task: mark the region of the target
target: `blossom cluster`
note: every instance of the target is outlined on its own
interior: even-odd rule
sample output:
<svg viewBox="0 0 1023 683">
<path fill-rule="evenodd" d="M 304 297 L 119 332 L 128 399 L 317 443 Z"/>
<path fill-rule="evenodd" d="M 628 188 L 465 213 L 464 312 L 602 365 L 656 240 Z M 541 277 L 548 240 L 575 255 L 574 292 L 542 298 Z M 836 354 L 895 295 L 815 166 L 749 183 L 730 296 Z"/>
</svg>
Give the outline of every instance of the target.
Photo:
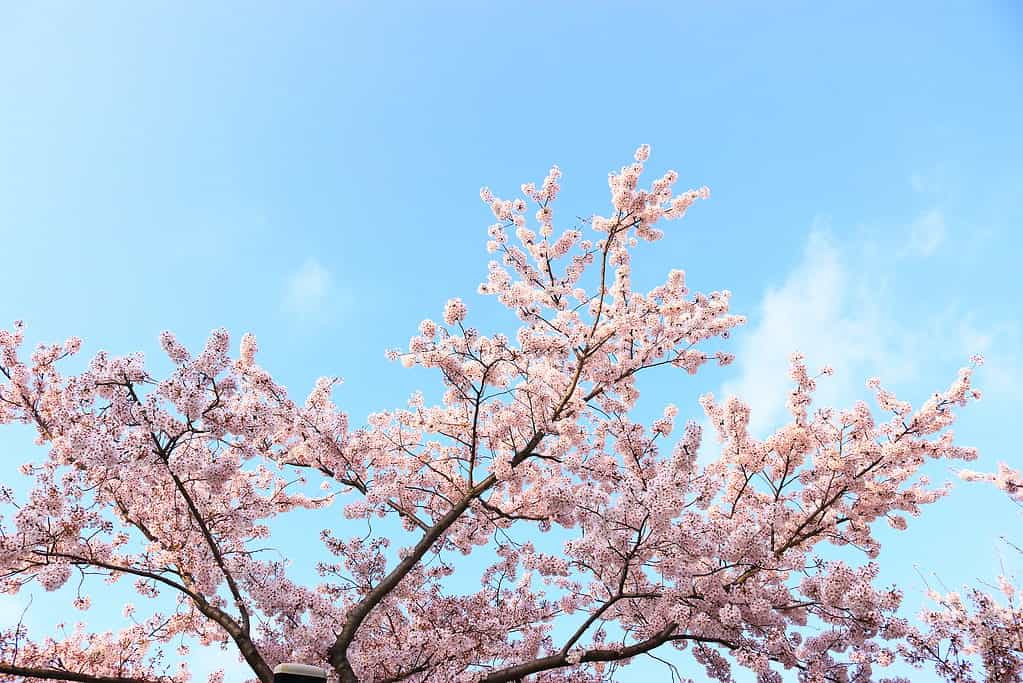
<svg viewBox="0 0 1023 683">
<path fill-rule="evenodd" d="M 555 166 L 540 184 L 523 184 L 521 197 L 504 200 L 485 187 L 479 194 L 497 221 L 488 228 L 491 262 L 479 292 L 493 297 L 522 322 L 514 334 L 484 333 L 470 325 L 467 303 L 455 297 L 388 358 L 436 372 L 444 392 L 433 405 L 420 393 L 355 425 L 332 401 L 338 378 L 321 378 L 301 403 L 258 364 L 255 338 L 244 336 L 234 357 L 226 330 L 215 330 L 196 354 L 167 332 L 159 339 L 173 370 L 161 380 L 151 375 L 142 356 L 97 353 L 82 374 L 63 376 L 56 363 L 81 349 L 79 340 L 41 347 L 24 362 L 22 325 L 0 332 L 0 423 L 32 423 L 47 455 L 21 469 L 33 484 L 24 501 L 2 491 L 8 516 L 0 518 L 0 578 L 3 590 L 14 593 L 33 582 L 49 591 L 89 577 L 130 578 L 141 601 L 174 594 L 178 610 L 149 620 L 133 603 L 122 612 L 134 625 L 120 635 L 75 632 L 62 641 L 32 640 L 22 630 L 0 634 L 0 681 L 64 666 L 86 681 L 185 680 L 186 671 L 162 672 L 162 646 L 183 635 L 232 647 L 263 683 L 281 660 L 304 661 L 330 668 L 332 681 L 604 681 L 637 656 L 665 646 L 685 650 L 715 680 L 730 681 L 734 665 L 774 682 L 788 669 L 807 681 L 866 681 L 900 652 L 891 643 L 914 635 L 899 615 L 900 591 L 877 585 L 878 521 L 899 528 L 946 492 L 919 474 L 928 459 L 975 459 L 976 451 L 952 443 L 953 409 L 978 398 L 969 369 L 917 409 L 872 379 L 880 421 L 864 401 L 846 409 L 810 409 L 816 384 L 798 353 L 791 358 L 790 421 L 761 441 L 749 433 L 750 408 L 739 398 L 704 395 L 698 400 L 719 441 L 719 457 L 707 463 L 696 459 L 704 435 L 696 419 L 679 419 L 685 404 L 668 405 L 649 425 L 637 417 L 641 380 L 655 371 L 694 375 L 710 360 L 726 366 L 733 356 L 718 346 L 746 319 L 730 311 L 730 291 L 692 292 L 681 269 L 645 293 L 633 287 L 633 251 L 662 237 L 664 221 L 681 218 L 708 189 L 675 191 L 676 171 L 640 185 L 650 149 L 643 145 L 630 163 L 609 176 L 610 209 L 558 233 L 553 222 L 562 173 Z M 271 523 L 277 516 L 337 503 L 340 510 L 309 537 L 323 547 L 319 584 L 307 585 L 272 551 Z M 861 549 L 862 562 L 823 559 L 829 544 Z M 543 533 L 556 527 L 567 541 L 554 548 Z M 392 518 L 400 535 L 373 526 L 378 518 Z M 488 558 L 486 568 L 459 560 L 474 553 Z M 996 480 L 1008 492 L 1019 479 L 1014 472 Z M 92 610 L 86 594 L 74 606 Z"/>
</svg>

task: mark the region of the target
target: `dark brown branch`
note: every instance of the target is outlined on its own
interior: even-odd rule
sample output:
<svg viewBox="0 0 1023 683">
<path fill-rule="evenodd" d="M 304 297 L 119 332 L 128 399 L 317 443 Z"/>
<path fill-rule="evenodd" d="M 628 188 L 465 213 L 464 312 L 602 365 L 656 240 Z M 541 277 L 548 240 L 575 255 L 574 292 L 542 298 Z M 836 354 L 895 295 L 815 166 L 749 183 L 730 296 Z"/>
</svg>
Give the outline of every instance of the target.
<svg viewBox="0 0 1023 683">
<path fill-rule="evenodd" d="M 357 679 L 347 659 L 347 649 L 353 640 L 358 629 L 369 614 L 403 578 L 407 576 L 434 544 L 462 515 L 469 507 L 472 502 L 498 482 L 496 476 L 491 474 L 473 488 L 439 520 L 430 529 L 414 547 L 411 553 L 400 563 L 371 591 L 350 611 L 341 632 L 328 652 L 328 660 L 341 677 L 342 683 L 354 683 Z M 538 432 L 526 447 L 513 460 L 513 465 L 524 460 L 528 456 L 543 437 L 543 432 Z"/>
<path fill-rule="evenodd" d="M 53 668 L 43 667 L 42 668 L 17 666 L 0 662 L 0 674 L 4 674 L 34 679 L 72 681 L 83 683 L 160 683 L 170 678 L 146 679 L 142 678 L 94 675 Z"/>
<path fill-rule="evenodd" d="M 704 642 L 712 640 L 691 636 L 672 636 L 678 624 L 670 623 L 659 632 L 646 640 L 616 649 L 591 649 L 582 654 L 580 663 L 617 661 L 637 656 L 656 648 L 671 640 L 688 639 Z M 483 679 L 483 683 L 509 683 L 520 680 L 526 676 L 544 671 L 573 665 L 569 662 L 567 653 L 556 654 L 515 665 L 492 673 Z"/>
</svg>

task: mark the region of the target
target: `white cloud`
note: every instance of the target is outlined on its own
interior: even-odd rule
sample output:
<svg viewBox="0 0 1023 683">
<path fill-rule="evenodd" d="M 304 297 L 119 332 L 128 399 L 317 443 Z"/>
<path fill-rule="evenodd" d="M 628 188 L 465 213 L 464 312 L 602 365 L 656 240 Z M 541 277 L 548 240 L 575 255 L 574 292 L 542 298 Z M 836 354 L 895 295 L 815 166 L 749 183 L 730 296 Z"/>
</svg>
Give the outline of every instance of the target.
<svg viewBox="0 0 1023 683">
<path fill-rule="evenodd" d="M 875 376 L 902 398 L 913 402 L 935 390 L 944 389 L 973 353 L 985 354 L 986 362 L 976 378 L 981 389 L 1006 401 L 1016 396 L 1023 377 L 1020 359 L 1021 333 L 1018 322 L 1005 320 L 977 325 L 972 314 L 951 303 L 942 309 L 926 308 L 919 300 L 919 283 L 911 279 L 897 281 L 904 263 L 930 255 L 944 239 L 945 224 L 941 210 L 923 212 L 912 225 L 902 249 L 885 249 L 887 229 L 836 241 L 825 222 L 818 220 L 812 227 L 801 259 L 780 284 L 768 287 L 747 328 L 736 333 L 735 365 L 739 375 L 714 392 L 719 401 L 732 394 L 750 405 L 750 432 L 759 439 L 791 420 L 785 404 L 792 385 L 788 372 L 791 353 L 803 352 L 811 376 L 826 364 L 834 368 L 834 376 L 818 378 L 814 404 L 846 408 L 862 398 L 872 403 L 865 379 Z M 705 440 L 700 457 L 710 457 L 717 451 L 716 434 L 704 419 Z"/>
<path fill-rule="evenodd" d="M 954 169 L 949 163 L 941 163 L 929 168 L 913 172 L 910 176 L 910 184 L 914 191 L 920 194 L 938 195 L 946 192 L 950 185 L 954 185 L 952 177 Z"/>
<path fill-rule="evenodd" d="M 790 419 L 785 404 L 792 385 L 788 376 L 789 358 L 794 351 L 803 352 L 811 375 L 824 365 L 834 367 L 835 375 L 818 379 L 817 403 L 831 405 L 845 405 L 865 396 L 864 380 L 874 373 L 888 381 L 908 375 L 912 371 L 911 364 L 899 350 L 906 345 L 900 334 L 883 320 L 873 300 L 880 282 L 861 282 L 861 272 L 851 273 L 841 251 L 830 236 L 818 226 L 811 232 L 801 260 L 780 286 L 769 288 L 764 295 L 758 313 L 752 317 L 753 326 L 737 334 L 736 365 L 740 373 L 739 377 L 723 384 L 716 394 L 719 400 L 729 395 L 738 396 L 751 407 L 750 430 L 755 437 L 763 437 Z M 713 431 L 705 431 L 707 445 L 714 449 Z"/>
<path fill-rule="evenodd" d="M 910 183 L 914 191 L 918 193 L 933 193 L 937 191 L 938 187 L 934 180 L 923 173 L 915 172 L 910 176 Z"/>
<path fill-rule="evenodd" d="M 314 259 L 307 259 L 300 269 L 293 273 L 288 280 L 284 297 L 284 309 L 291 314 L 303 320 L 319 318 L 325 314 L 327 305 L 333 289 L 333 279 L 330 272 L 321 264 Z"/>
<path fill-rule="evenodd" d="M 914 254 L 920 256 L 927 256 L 934 252 L 945 240 L 947 230 L 944 212 L 940 208 L 934 206 L 919 215 L 910 226 L 907 248 Z M 950 177 L 951 171 L 947 164 L 939 164 L 931 168 L 911 173 L 910 184 L 916 194 L 928 197 L 930 202 L 939 203 L 943 197 L 949 194 L 949 188 L 955 186 Z"/>
<path fill-rule="evenodd" d="M 984 367 L 978 374 L 978 385 L 987 395 L 1019 401 L 1019 388 L 1023 379 L 1023 368 L 1020 361 L 1020 351 L 1023 347 L 1023 342 L 1018 324 L 1012 322 L 1002 321 L 984 329 L 977 326 L 972 315 L 967 315 L 960 320 L 958 328 L 960 351 L 963 355 L 978 353 L 985 357 Z"/>
<path fill-rule="evenodd" d="M 920 215 L 911 225 L 909 243 L 911 250 L 922 256 L 929 256 L 944 241 L 946 230 L 944 215 L 939 209 L 932 209 Z"/>
</svg>

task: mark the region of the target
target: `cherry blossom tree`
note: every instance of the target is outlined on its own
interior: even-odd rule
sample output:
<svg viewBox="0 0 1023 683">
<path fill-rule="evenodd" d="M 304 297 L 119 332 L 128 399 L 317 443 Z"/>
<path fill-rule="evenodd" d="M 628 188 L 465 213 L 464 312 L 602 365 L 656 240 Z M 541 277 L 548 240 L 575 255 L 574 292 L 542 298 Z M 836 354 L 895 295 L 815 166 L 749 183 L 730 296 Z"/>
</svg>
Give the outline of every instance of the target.
<svg viewBox="0 0 1023 683">
<path fill-rule="evenodd" d="M 175 369 L 162 379 L 151 374 L 140 354 L 116 358 L 100 351 L 80 374 L 61 374 L 58 363 L 79 350 L 79 339 L 39 347 L 26 359 L 21 324 L 0 332 L 0 422 L 33 424 L 46 456 L 20 469 L 32 482 L 26 496 L 2 489 L 7 511 L 0 525 L 0 579 L 9 594 L 35 583 L 47 591 L 78 585 L 74 608 L 90 609 L 89 589 L 100 581 L 129 581 L 147 607 L 124 606 L 125 629 L 98 633 L 82 625 L 60 639 L 32 635 L 22 624 L 0 634 L 0 678 L 122 683 L 187 680 L 187 668 L 174 668 L 165 649 L 182 636 L 233 647 L 258 681 L 268 683 L 274 665 L 287 659 L 325 666 L 336 681 L 606 681 L 636 657 L 671 647 L 704 668 L 709 678 L 728 682 L 733 666 L 753 671 L 761 682 L 780 681 L 785 669 L 806 681 L 866 681 L 897 655 L 897 643 L 911 632 L 896 588 L 875 586 L 878 521 L 897 528 L 947 491 L 930 485 L 919 469 L 931 458 L 973 459 L 976 452 L 953 444 L 953 408 L 978 397 L 968 368 L 916 410 L 871 379 L 882 420 L 862 401 L 847 409 L 809 409 L 816 383 L 799 354 L 792 355 L 788 423 L 761 441 L 748 432 L 749 409 L 739 398 L 699 397 L 719 443 L 710 462 L 696 456 L 703 435 L 695 419 L 676 429 L 678 409 L 669 404 L 655 421 L 638 418 L 639 381 L 656 372 L 696 373 L 708 360 L 727 365 L 732 356 L 709 347 L 745 321 L 729 312 L 729 292 L 691 293 L 680 269 L 646 293 L 632 287 L 631 258 L 640 243 L 658 241 L 661 221 L 681 218 L 707 188 L 676 192 L 673 170 L 641 189 L 638 183 L 650 150 L 644 145 L 631 163 L 609 177 L 611 209 L 575 228 L 555 232 L 553 210 L 561 177 L 558 168 L 511 200 L 480 192 L 495 216 L 487 248 L 497 256 L 478 292 L 494 297 L 522 321 L 517 333 L 486 335 L 468 325 L 466 304 L 452 298 L 439 321 L 424 320 L 406 348 L 387 352 L 391 360 L 435 370 L 445 389 L 436 405 L 417 393 L 401 407 L 376 412 L 357 428 L 332 400 L 336 379 L 324 379 L 299 403 L 256 362 L 257 342 L 247 334 L 233 356 L 227 331 L 215 330 L 202 350 L 192 353 L 167 332 L 160 341 Z M 303 585 L 267 547 L 270 521 L 291 511 L 331 506 L 336 510 L 316 539 L 324 551 L 319 585 Z M 858 548 L 858 562 L 824 559 L 830 545 Z M 364 530 L 377 518 L 393 518 L 402 534 Z"/>
<path fill-rule="evenodd" d="M 915 663 L 929 663 L 947 680 L 968 683 L 983 680 L 1001 683 L 1023 680 L 1023 590 L 1015 586 L 1010 575 L 998 576 L 997 596 L 992 592 L 976 588 L 967 589 L 966 598 L 958 592 L 943 594 L 930 589 L 929 596 L 936 606 L 924 612 L 922 617 L 928 628 L 924 630 L 914 629 L 902 651 L 906 658 Z M 965 481 L 991 482 L 1017 504 L 1023 504 L 1023 474 L 1001 462 L 996 473 L 981 473 L 963 469 L 959 475 Z M 979 675 L 975 664 L 979 661 L 982 671 Z"/>
</svg>

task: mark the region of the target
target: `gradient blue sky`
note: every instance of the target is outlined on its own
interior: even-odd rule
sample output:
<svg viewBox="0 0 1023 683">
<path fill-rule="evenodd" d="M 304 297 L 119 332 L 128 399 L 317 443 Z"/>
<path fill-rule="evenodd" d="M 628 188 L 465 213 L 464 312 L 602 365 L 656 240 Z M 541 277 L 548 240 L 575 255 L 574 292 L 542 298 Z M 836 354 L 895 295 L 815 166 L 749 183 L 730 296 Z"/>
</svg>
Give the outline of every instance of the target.
<svg viewBox="0 0 1023 683">
<path fill-rule="evenodd" d="M 688 416 L 700 417 L 697 394 L 735 392 L 752 402 L 757 430 L 781 424 L 789 352 L 805 351 L 812 366 L 836 366 L 821 395 L 842 405 L 867 395 L 862 382 L 874 374 L 914 403 L 948 384 L 972 352 L 989 357 L 977 378 L 986 399 L 967 410 L 956 434 L 982 449 L 981 467 L 1022 462 L 1011 434 L 1021 412 L 1020 224 L 1023 213 L 1023 51 L 1023 15 L 1015 2 L 728 3 L 391 4 L 349 3 L 7 3 L 0 7 L 0 325 L 24 318 L 32 342 L 81 335 L 85 353 L 145 351 L 156 359 L 158 332 L 170 328 L 194 346 L 215 326 L 258 335 L 262 362 L 300 397 L 321 374 L 346 378 L 335 397 L 358 424 L 371 410 L 399 406 L 415 388 L 436 389 L 436 378 L 385 362 L 383 349 L 405 343 L 422 317 L 438 317 L 446 298 L 461 295 L 480 329 L 508 329 L 509 318 L 473 293 L 486 271 L 486 210 L 476 195 L 484 183 L 506 197 L 556 163 L 564 170 L 561 217 L 589 214 L 607 207 L 606 172 L 627 162 L 640 142 L 653 145 L 651 170 L 678 169 L 682 185 L 710 185 L 714 194 L 640 257 L 640 286 L 682 266 L 696 289 L 732 289 L 734 309 L 751 319 L 729 344 L 739 357 L 732 368 L 706 368 L 698 379 L 663 373 L 645 386 L 651 412 L 670 399 Z M 935 570 L 949 587 L 998 574 L 1000 534 L 1022 540 L 1016 508 L 981 486 L 958 485 L 951 496 L 890 540 L 883 579 L 905 588 L 907 614 L 920 608 L 921 571 Z M 0 476 L 6 484 L 34 451 L 27 430 L 0 431 Z M 8 621 L 23 602 L 4 597 L 0 617 Z M 665 672 L 644 663 L 639 671 L 657 681 Z M 930 468 L 936 479 L 949 478 L 945 464 Z"/>
</svg>

